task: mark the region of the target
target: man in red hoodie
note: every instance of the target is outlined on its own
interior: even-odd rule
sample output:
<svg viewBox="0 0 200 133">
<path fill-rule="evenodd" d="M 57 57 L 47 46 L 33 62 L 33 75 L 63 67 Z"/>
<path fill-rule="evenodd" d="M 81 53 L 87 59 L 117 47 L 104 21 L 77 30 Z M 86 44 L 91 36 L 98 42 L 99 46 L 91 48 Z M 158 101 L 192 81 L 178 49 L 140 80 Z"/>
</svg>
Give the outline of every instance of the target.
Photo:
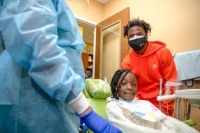
<svg viewBox="0 0 200 133">
<path fill-rule="evenodd" d="M 123 60 L 121 65 L 121 69 L 125 69 L 126 68 L 131 70 L 137 76 L 138 82 L 138 91 L 137 98 L 143 100 L 147 100 L 149 101 L 157 107 L 159 107 L 159 103 L 156 98 L 159 94 L 160 84 L 160 79 L 162 79 L 162 94 L 165 94 L 165 86 L 164 84 L 168 81 L 175 81 L 177 77 L 177 73 L 175 64 L 173 58 L 173 57 L 169 49 L 167 48 L 165 43 L 158 41 L 147 41 L 149 35 L 151 31 L 151 26 L 143 20 L 138 19 L 134 19 L 127 24 L 124 28 L 124 37 L 127 37 L 129 46 L 132 48 L 128 54 Z M 162 112 L 166 114 L 167 115 L 172 116 L 174 111 L 173 107 L 174 103 L 173 99 L 172 101 L 163 101 L 162 104 Z M 174 89 L 170 89 L 170 93 L 172 94 Z"/>
</svg>

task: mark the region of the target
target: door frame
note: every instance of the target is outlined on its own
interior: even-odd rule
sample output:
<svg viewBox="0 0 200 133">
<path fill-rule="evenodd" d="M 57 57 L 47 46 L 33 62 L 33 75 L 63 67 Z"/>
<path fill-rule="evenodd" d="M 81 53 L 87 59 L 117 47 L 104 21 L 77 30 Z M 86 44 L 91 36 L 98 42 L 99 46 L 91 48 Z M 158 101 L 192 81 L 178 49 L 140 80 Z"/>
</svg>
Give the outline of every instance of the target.
<svg viewBox="0 0 200 133">
<path fill-rule="evenodd" d="M 100 52 L 101 36 L 101 30 L 108 26 L 109 25 L 115 23 L 115 22 L 120 20 L 121 22 L 121 30 L 130 20 L 130 8 L 128 7 L 124 9 L 110 17 L 101 22 L 96 25 L 96 39 L 95 58 L 95 73 L 94 77 L 97 79 L 101 78 L 100 77 L 100 56 L 101 50 Z M 127 40 L 124 36 L 123 38 L 123 33 L 121 36 L 121 51 L 120 56 L 121 54 L 120 62 L 122 62 L 122 61 L 128 53 L 130 49 L 129 45 L 124 45 L 127 44 Z"/>
<path fill-rule="evenodd" d="M 93 50 L 93 58 L 94 56 L 93 61 L 93 67 L 92 78 L 96 77 L 94 76 L 95 74 L 95 58 L 96 54 L 95 56 L 96 52 L 96 27 L 97 23 L 94 22 L 81 17 L 75 15 L 76 21 L 78 21 L 84 23 L 93 27 L 94 27 L 94 35 Z"/>
</svg>

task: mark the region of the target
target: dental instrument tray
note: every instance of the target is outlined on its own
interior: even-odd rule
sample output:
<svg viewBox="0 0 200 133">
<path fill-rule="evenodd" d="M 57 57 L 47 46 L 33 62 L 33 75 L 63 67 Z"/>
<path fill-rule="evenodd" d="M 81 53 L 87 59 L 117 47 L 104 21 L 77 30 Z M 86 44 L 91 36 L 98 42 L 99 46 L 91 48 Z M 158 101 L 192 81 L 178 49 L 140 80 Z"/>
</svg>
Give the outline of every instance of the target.
<svg viewBox="0 0 200 133">
<path fill-rule="evenodd" d="M 175 91 L 175 95 L 177 99 L 178 98 L 187 99 L 191 106 L 196 107 L 200 107 L 200 89 L 187 89 L 185 90 L 179 90 Z"/>
<path fill-rule="evenodd" d="M 175 92 L 175 96 L 178 98 L 187 99 L 191 99 L 200 100 L 200 89 L 186 89 L 184 90 L 176 90 Z"/>
</svg>

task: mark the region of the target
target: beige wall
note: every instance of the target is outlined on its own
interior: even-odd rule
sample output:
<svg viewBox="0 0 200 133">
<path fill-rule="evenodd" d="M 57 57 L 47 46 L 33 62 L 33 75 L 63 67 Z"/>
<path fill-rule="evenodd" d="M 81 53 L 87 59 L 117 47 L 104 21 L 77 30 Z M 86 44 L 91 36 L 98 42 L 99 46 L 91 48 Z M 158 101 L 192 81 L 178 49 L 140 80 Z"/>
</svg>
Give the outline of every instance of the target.
<svg viewBox="0 0 200 133">
<path fill-rule="evenodd" d="M 104 16 L 106 18 L 118 11 L 128 6 L 130 7 L 130 19 L 138 17 L 145 20 L 145 21 L 150 23 L 153 29 L 149 40 L 157 40 L 165 42 L 173 54 L 197 49 L 200 49 L 200 0 L 111 0 L 106 5 L 104 9 L 106 13 Z"/>
<path fill-rule="evenodd" d="M 86 0 L 65 0 L 71 8 L 75 15 L 79 16 L 94 22 L 100 22 L 104 19 L 129 6 L 130 8 L 130 19 L 138 17 L 145 20 L 146 22 L 150 23 L 153 29 L 149 40 L 157 40 L 162 41 L 166 43 L 168 48 L 171 50 L 172 54 L 193 50 L 200 49 L 200 0 L 111 0 L 105 5 L 99 3 L 94 0 L 89 0 L 89 4 L 87 4 Z"/>
</svg>

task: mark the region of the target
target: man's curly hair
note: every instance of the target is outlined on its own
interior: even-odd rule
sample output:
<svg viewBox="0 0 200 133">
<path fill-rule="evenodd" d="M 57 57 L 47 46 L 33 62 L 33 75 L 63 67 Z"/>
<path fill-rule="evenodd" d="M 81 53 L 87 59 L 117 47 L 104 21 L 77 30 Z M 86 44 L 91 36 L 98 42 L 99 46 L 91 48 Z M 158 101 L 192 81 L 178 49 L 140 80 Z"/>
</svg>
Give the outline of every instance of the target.
<svg viewBox="0 0 200 133">
<path fill-rule="evenodd" d="M 144 29 L 145 33 L 145 34 L 149 34 L 150 35 L 152 29 L 149 23 L 145 22 L 145 21 L 138 18 L 137 19 L 133 19 L 131 22 L 130 20 L 126 26 L 124 26 L 124 34 L 123 32 L 124 37 L 127 37 L 128 35 L 128 31 L 131 27 L 136 26 L 140 26 Z"/>
</svg>

